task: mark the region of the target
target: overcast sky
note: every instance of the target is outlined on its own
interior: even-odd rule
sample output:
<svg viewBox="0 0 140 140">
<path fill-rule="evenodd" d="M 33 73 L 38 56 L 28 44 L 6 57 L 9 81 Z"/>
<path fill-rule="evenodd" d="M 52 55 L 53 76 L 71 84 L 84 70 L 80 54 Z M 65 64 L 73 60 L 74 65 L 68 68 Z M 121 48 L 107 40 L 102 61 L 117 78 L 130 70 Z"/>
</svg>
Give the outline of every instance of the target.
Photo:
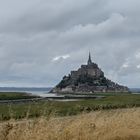
<svg viewBox="0 0 140 140">
<path fill-rule="evenodd" d="M 0 86 L 54 86 L 61 80 L 63 76 L 69 74 L 71 70 L 75 70 L 80 67 L 81 64 L 85 64 L 87 60 L 89 51 L 91 51 L 92 59 L 94 62 L 98 63 L 99 67 L 105 72 L 105 76 L 118 83 L 131 87 L 140 87 L 140 0 L 0 0 Z"/>
</svg>

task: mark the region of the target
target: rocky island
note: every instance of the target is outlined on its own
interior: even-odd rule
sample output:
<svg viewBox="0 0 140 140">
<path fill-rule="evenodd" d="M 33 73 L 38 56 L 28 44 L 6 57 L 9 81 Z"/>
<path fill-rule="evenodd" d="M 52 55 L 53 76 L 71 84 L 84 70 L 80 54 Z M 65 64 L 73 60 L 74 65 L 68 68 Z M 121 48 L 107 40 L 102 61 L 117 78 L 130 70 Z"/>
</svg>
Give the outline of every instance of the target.
<svg viewBox="0 0 140 140">
<path fill-rule="evenodd" d="M 68 76 L 64 76 L 63 78 L 57 86 L 53 88 L 50 92 L 53 93 L 88 93 L 105 92 L 129 92 L 129 91 L 128 87 L 120 85 L 108 79 L 104 76 L 104 72 L 99 68 L 97 64 L 92 62 L 90 53 L 89 52 L 89 56 L 88 60 L 87 65 L 81 65 L 81 67 L 76 71 L 71 71 L 71 72 Z"/>
</svg>

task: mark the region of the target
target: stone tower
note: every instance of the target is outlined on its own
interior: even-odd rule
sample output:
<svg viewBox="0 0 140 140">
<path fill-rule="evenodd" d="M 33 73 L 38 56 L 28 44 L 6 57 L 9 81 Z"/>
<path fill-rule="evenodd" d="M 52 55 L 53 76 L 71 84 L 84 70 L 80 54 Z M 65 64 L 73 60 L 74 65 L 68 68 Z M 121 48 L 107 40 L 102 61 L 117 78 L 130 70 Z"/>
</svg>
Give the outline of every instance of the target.
<svg viewBox="0 0 140 140">
<path fill-rule="evenodd" d="M 89 65 L 93 64 L 92 63 L 90 52 L 89 53 L 89 58 L 87 64 Z"/>
</svg>

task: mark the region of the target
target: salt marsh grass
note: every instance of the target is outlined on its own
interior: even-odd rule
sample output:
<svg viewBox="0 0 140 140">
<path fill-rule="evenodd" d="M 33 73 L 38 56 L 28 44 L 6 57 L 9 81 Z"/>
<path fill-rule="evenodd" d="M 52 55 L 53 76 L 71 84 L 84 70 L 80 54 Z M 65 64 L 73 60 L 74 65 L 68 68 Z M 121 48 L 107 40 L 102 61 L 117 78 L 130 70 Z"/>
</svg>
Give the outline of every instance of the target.
<svg viewBox="0 0 140 140">
<path fill-rule="evenodd" d="M 13 120 L 10 120 L 6 122 L 2 122 L 0 125 L 0 140 L 140 140 L 140 108 L 133 108 L 129 109 L 125 109 L 107 110 L 102 110 L 89 113 L 83 113 L 75 116 L 59 117 L 53 117 L 53 114 L 48 117 L 41 117 L 34 119 L 28 119 L 28 118 L 21 120 L 17 121 Z"/>
</svg>

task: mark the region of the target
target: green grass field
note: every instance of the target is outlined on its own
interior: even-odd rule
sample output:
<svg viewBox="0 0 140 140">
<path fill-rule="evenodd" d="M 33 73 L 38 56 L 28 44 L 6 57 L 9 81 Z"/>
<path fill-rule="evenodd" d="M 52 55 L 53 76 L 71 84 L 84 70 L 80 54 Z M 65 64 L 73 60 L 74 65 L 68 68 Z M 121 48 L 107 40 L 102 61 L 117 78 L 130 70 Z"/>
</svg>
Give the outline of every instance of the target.
<svg viewBox="0 0 140 140">
<path fill-rule="evenodd" d="M 0 100 L 10 100 L 23 99 L 28 99 L 35 98 L 38 96 L 35 96 L 25 93 L 11 92 L 0 92 Z"/>
<path fill-rule="evenodd" d="M 9 120 L 10 118 L 19 119 L 27 117 L 29 118 L 34 117 L 38 117 L 43 115 L 48 116 L 52 115 L 55 116 L 59 116 L 74 115 L 78 114 L 82 112 L 88 112 L 98 110 L 108 109 L 127 108 L 136 107 L 140 106 L 140 95 L 128 94 L 103 94 L 107 97 L 100 99 L 92 99 L 76 101 L 65 102 L 51 101 L 43 101 L 28 103 L 9 104 L 0 104 L 0 120 Z"/>
</svg>

